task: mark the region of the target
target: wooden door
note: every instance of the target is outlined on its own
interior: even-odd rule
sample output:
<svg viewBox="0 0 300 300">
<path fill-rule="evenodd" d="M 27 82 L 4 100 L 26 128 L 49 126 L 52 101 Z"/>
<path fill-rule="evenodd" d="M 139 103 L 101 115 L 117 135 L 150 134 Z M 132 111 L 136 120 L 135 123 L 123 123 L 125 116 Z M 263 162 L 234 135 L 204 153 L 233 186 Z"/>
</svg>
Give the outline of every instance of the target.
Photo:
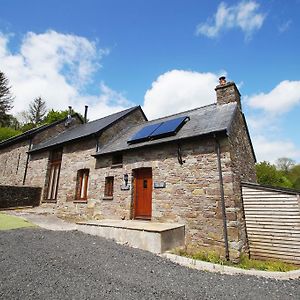
<svg viewBox="0 0 300 300">
<path fill-rule="evenodd" d="M 135 172 L 135 180 L 134 203 L 134 217 L 137 219 L 151 219 L 152 207 L 152 169 L 150 168 L 143 168 L 141 169 L 137 169 Z"/>
</svg>

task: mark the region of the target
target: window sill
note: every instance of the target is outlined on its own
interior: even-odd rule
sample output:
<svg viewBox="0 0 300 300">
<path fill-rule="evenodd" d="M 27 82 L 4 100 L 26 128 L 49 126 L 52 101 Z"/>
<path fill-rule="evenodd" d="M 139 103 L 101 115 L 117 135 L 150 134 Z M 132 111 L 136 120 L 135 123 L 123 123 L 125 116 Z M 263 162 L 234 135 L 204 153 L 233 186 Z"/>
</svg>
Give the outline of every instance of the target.
<svg viewBox="0 0 300 300">
<path fill-rule="evenodd" d="M 57 203 L 57 200 L 50 200 L 44 199 L 46 200 L 42 200 L 42 203 Z"/>
<path fill-rule="evenodd" d="M 113 200 L 113 196 L 105 196 L 104 195 L 103 200 Z"/>
<path fill-rule="evenodd" d="M 80 203 L 85 204 L 89 201 L 82 199 L 83 200 L 78 199 L 77 200 L 73 200 L 73 203 Z"/>
<path fill-rule="evenodd" d="M 112 164 L 111 166 L 112 170 L 114 168 L 122 168 L 123 166 L 123 164 L 121 163 L 119 164 Z"/>
</svg>

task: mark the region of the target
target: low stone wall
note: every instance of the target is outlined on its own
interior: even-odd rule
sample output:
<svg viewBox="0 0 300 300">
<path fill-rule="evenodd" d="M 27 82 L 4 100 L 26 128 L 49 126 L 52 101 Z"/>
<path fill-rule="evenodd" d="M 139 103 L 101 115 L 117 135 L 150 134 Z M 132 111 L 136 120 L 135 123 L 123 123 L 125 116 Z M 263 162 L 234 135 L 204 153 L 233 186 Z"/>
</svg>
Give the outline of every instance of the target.
<svg viewBox="0 0 300 300">
<path fill-rule="evenodd" d="M 0 185 L 0 209 L 7 208 L 25 206 L 38 206 L 40 203 L 41 195 L 41 191 L 42 189 L 38 187 L 20 186 L 16 186 Z"/>
</svg>

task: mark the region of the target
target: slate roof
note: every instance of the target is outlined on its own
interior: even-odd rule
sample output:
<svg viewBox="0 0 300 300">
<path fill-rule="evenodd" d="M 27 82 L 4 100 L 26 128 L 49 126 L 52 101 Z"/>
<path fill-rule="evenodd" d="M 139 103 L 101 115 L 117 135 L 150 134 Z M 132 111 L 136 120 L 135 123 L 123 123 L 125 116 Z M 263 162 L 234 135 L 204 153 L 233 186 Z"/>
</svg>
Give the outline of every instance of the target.
<svg viewBox="0 0 300 300">
<path fill-rule="evenodd" d="M 0 149 L 24 140 L 27 140 L 31 138 L 36 134 L 48 129 L 58 124 L 66 121 L 67 120 L 67 116 L 66 118 L 56 121 L 50 124 L 46 124 L 29 130 L 21 134 L 7 139 L 1 142 L 0 143 Z M 76 116 L 80 119 L 79 120 L 83 122 L 83 121 L 80 116 L 76 113 L 75 114 L 71 116 Z"/>
<path fill-rule="evenodd" d="M 131 128 L 127 132 L 123 132 L 111 142 L 101 148 L 94 156 L 117 152 L 153 145 L 195 137 L 207 134 L 219 132 L 225 132 L 229 130 L 233 118 L 237 107 L 237 103 L 228 103 L 230 104 L 221 105 L 213 104 L 195 109 L 158 119 L 143 123 Z M 144 126 L 159 122 L 163 122 L 175 118 L 182 116 L 188 116 L 190 119 L 179 131 L 176 135 L 147 141 L 134 144 L 128 144 L 127 141 Z"/>
<path fill-rule="evenodd" d="M 73 141 L 88 137 L 92 135 L 96 134 L 110 126 L 118 120 L 124 117 L 135 110 L 140 108 L 140 106 L 136 106 L 110 115 L 78 126 L 69 130 L 63 132 L 58 135 L 57 136 L 37 145 L 34 145 L 30 153 L 35 152 L 49 148 L 53 148 Z"/>
</svg>

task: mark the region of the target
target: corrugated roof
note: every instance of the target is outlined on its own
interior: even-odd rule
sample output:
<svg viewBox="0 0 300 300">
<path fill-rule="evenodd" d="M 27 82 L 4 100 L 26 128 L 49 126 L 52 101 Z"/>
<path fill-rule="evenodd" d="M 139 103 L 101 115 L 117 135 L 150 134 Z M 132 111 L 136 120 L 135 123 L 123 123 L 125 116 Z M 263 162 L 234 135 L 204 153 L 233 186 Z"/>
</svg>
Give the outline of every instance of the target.
<svg viewBox="0 0 300 300">
<path fill-rule="evenodd" d="M 120 112 L 115 113 L 97 120 L 86 123 L 61 133 L 55 137 L 48 140 L 42 143 L 35 145 L 30 152 L 34 152 L 54 147 L 76 140 L 92 135 L 99 132 L 104 129 L 111 125 L 116 121 L 124 117 L 131 112 L 140 107 L 136 106 L 131 108 L 130 108 Z"/>
<path fill-rule="evenodd" d="M 177 114 L 162 118 L 143 123 L 132 128 L 126 132 L 123 132 L 111 142 L 100 149 L 95 155 L 100 155 L 143 147 L 173 141 L 194 137 L 216 132 L 227 131 L 229 128 L 236 109 L 237 109 L 237 103 L 228 103 L 230 104 L 221 105 L 213 104 Z M 159 122 L 163 122 L 181 116 L 188 116 L 190 119 L 179 131 L 176 135 L 134 144 L 128 144 L 127 141 L 144 126 Z"/>
<path fill-rule="evenodd" d="M 19 135 L 12 137 L 1 142 L 0 143 L 0 148 L 3 148 L 13 144 L 17 142 L 21 142 L 21 141 L 30 139 L 32 137 L 36 134 L 54 126 L 67 120 L 67 116 L 66 118 L 56 121 L 50 124 L 46 124 L 29 130 Z M 72 116 L 76 116 L 82 121 L 81 117 L 76 113 Z"/>
</svg>

